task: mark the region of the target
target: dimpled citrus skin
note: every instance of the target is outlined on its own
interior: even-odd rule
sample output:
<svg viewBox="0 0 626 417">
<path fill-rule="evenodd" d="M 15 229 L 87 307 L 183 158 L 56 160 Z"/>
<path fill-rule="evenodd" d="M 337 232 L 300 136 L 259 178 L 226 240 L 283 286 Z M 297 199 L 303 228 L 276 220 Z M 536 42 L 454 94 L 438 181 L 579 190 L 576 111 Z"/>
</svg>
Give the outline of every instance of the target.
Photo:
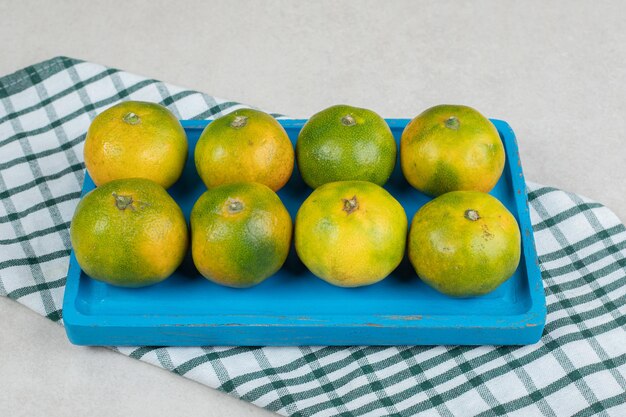
<svg viewBox="0 0 626 417">
<path fill-rule="evenodd" d="M 208 279 L 222 285 L 241 288 L 256 285 L 277 272 L 284 263 L 289 252 L 292 233 L 292 222 L 289 214 L 277 195 L 267 186 L 256 183 L 232 183 L 212 188 L 203 194 L 194 205 L 191 215 L 192 245 L 192 254 L 194 262 L 200 273 Z"/>
<path fill-rule="evenodd" d="M 467 106 L 455 105 L 439 105 L 426 110 L 411 121 L 402 133 L 400 145 L 400 157 L 402 170 L 407 181 L 415 188 L 427 194 L 435 196 L 451 191 L 462 190 L 470 190 L 488 192 L 496 185 L 502 173 L 505 163 L 505 151 L 497 130 L 491 122 L 477 111 Z"/>
<path fill-rule="evenodd" d="M 438 197 L 423 206 L 416 214 L 412 222 L 408 242 L 408 256 L 418 275 L 423 281 L 444 294 L 457 297 L 477 296 L 491 292 L 513 275 L 519 263 L 521 254 L 520 231 L 515 218 L 499 200 L 485 193 L 468 191 L 457 191 L 448 193 Z"/>
<path fill-rule="evenodd" d="M 397 145 L 389 127 L 382 117 L 370 110 L 344 105 L 337 105 L 328 108 L 312 116 L 306 123 L 299 134 L 296 146 L 296 152 L 298 167 L 304 181 L 312 188 L 316 188 L 326 183 L 337 181 L 356 180 L 369 181 L 382 186 L 387 182 L 395 166 L 397 151 Z"/>
<path fill-rule="evenodd" d="M 182 262 L 188 245 L 188 231 L 186 221 L 180 208 L 164 189 L 154 182 L 146 179 L 135 178 L 111 181 L 95 189 L 86 195 L 77 206 L 70 228 L 71 241 L 76 258 L 83 271 L 92 278 L 115 285 L 129 287 L 140 287 L 156 283 L 169 277 Z"/>
<path fill-rule="evenodd" d="M 213 188 L 219 185 L 240 182 L 255 182 L 267 185 L 275 192 L 286 184 L 292 173 L 294 165 L 294 151 L 293 146 L 284 128 L 269 114 L 254 109 L 241 109 L 212 121 L 204 130 L 196 146 L 194 154 L 196 168 L 207 188 Z"/>
<path fill-rule="evenodd" d="M 90 175 L 96 185 L 101 185 L 115 179 L 140 177 L 150 179 L 167 188 L 174 184 L 181 176 L 188 153 L 188 145 L 185 132 L 177 118 L 167 108 L 155 103 L 132 101 L 126 101 L 109 108 L 100 114 L 92 121 L 86 136 L 84 151 L 85 164 Z"/>
<path fill-rule="evenodd" d="M 325 184 L 315 190 L 304 202 L 297 213 L 295 225 L 295 246 L 298 256 L 312 273 L 332 284 L 344 287 L 354 287 L 372 284 L 385 278 L 398 266 L 403 257 L 406 243 L 407 218 L 403 208 L 386 190 L 370 182 L 356 181 L 346 181 Z"/>
</svg>

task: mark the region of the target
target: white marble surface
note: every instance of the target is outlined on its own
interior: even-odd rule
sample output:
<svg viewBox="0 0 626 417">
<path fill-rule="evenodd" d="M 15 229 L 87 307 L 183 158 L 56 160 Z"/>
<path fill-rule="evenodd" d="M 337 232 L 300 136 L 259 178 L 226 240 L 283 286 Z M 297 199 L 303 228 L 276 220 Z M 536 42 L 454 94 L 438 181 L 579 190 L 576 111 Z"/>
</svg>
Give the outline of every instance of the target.
<svg viewBox="0 0 626 417">
<path fill-rule="evenodd" d="M 94 61 L 285 114 L 305 117 L 331 104 L 344 103 L 371 108 L 386 117 L 411 117 L 435 103 L 456 103 L 474 106 L 490 117 L 506 119 L 517 133 L 527 179 L 566 189 L 599 200 L 614 210 L 622 220 L 626 220 L 626 30 L 623 24 L 626 8 L 623 2 L 532 1 L 424 2 L 276 2 L 169 2 L 155 1 L 85 3 L 77 1 L 53 3 L 0 1 L 0 75 L 57 55 L 64 55 Z M 185 415 L 208 416 L 258 416 L 272 414 L 156 368 L 101 348 L 74 347 L 66 339 L 63 329 L 10 300 L 0 298 L 0 415 L 23 416 L 162 416 Z"/>
</svg>

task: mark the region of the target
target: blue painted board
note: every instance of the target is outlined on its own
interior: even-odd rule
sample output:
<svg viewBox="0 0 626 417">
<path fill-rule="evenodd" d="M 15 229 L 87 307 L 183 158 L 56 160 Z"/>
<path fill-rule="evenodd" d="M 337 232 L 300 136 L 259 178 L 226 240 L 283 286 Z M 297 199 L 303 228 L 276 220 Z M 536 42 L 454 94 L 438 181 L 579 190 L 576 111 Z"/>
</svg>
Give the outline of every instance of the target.
<svg viewBox="0 0 626 417">
<path fill-rule="evenodd" d="M 419 280 L 407 259 L 386 279 L 372 286 L 350 289 L 335 287 L 313 276 L 298 259 L 293 248 L 286 263 L 279 272 L 256 287 L 245 289 L 227 288 L 210 282 L 198 274 L 189 255 L 172 277 L 159 284 L 139 289 L 120 288 L 92 280 L 81 271 L 72 251 L 66 286 L 63 315 L 67 335 L 72 343 L 83 345 L 159 345 L 182 346 L 213 345 L 428 345 L 444 344 L 465 345 L 518 345 L 535 343 L 540 337 L 544 326 L 546 311 L 544 293 L 534 245 L 523 175 L 514 133 L 505 121 L 492 120 L 505 144 L 507 159 L 503 175 L 491 194 L 500 199 L 519 221 L 523 239 L 523 252 L 520 264 L 514 275 L 494 292 L 481 297 L 458 299 L 440 294 Z M 193 151 L 200 134 L 209 121 L 182 121 L 190 143 L 188 160 L 182 177 L 169 191 L 188 217 L 194 203 L 206 189 L 197 174 L 193 159 Z M 385 187 L 404 206 L 410 222 L 417 209 L 431 199 L 410 186 L 403 177 L 398 160 L 394 173 Z M 304 183 L 296 169 L 289 183 L 278 193 L 294 219 L 301 202 L 312 192 Z M 305 120 L 280 119 L 294 144 Z M 397 141 L 409 119 L 388 119 L 388 123 Z M 87 173 L 83 187 L 83 195 L 96 187 Z"/>
</svg>

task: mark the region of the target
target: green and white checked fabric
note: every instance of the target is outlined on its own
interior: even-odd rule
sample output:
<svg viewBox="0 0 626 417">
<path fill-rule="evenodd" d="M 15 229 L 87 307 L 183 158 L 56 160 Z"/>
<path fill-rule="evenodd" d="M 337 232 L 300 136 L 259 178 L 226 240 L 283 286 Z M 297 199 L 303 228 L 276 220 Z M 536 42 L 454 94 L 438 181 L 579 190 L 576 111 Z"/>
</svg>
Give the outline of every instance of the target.
<svg viewBox="0 0 626 417">
<path fill-rule="evenodd" d="M 548 315 L 543 339 L 533 346 L 515 347 L 327 347 L 259 348 L 225 347 L 163 348 L 154 347 L 118 348 L 121 353 L 164 368 L 283 415 L 310 416 L 494 416 L 626 416 L 626 229 L 614 214 L 600 204 L 553 188 L 528 184 L 532 219 L 547 299 Z M 83 140 L 92 117 L 120 100 L 134 99 L 161 102 L 182 119 L 206 119 L 230 112 L 241 105 L 102 66 L 59 56 L 0 79 L 0 293 L 62 324 L 62 300 L 70 248 L 68 229 L 83 181 Z"/>
</svg>

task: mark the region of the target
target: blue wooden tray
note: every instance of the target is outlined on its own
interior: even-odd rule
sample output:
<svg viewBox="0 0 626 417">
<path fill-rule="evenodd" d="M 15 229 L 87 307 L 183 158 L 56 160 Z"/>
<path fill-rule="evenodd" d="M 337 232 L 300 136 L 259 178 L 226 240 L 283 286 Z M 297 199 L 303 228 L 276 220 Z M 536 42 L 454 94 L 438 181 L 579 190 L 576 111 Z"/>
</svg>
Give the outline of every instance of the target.
<svg viewBox="0 0 626 417">
<path fill-rule="evenodd" d="M 189 255 L 173 276 L 156 285 L 139 289 L 127 289 L 111 286 L 91 279 L 82 272 L 72 251 L 64 300 L 63 317 L 68 337 L 72 343 L 83 345 L 159 345 L 182 346 L 213 345 L 432 345 L 436 344 L 477 345 L 483 344 L 512 345 L 530 344 L 539 340 L 544 326 L 546 311 L 545 300 L 529 216 L 525 184 L 514 133 L 506 122 L 493 120 L 504 143 L 507 159 L 503 175 L 491 194 L 500 199 L 519 221 L 523 239 L 522 259 L 515 275 L 491 294 L 470 299 L 454 299 L 438 293 L 419 280 L 407 259 L 387 278 L 373 286 L 350 289 L 335 287 L 313 276 L 298 259 L 293 248 L 283 268 L 260 285 L 247 289 L 234 289 L 213 284 L 198 274 Z M 190 143 L 188 160 L 182 177 L 169 191 L 188 217 L 194 202 L 206 189 L 197 174 L 193 159 L 194 146 L 208 121 L 182 121 Z M 405 181 L 398 162 L 386 189 L 403 204 L 410 222 L 417 209 L 431 199 L 414 189 Z M 294 219 L 301 202 L 311 193 L 296 170 L 292 178 L 278 194 Z M 280 120 L 294 143 L 305 120 Z M 388 123 L 398 141 L 409 119 L 389 119 Z M 83 195 L 96 187 L 87 174 L 83 186 Z"/>
</svg>

